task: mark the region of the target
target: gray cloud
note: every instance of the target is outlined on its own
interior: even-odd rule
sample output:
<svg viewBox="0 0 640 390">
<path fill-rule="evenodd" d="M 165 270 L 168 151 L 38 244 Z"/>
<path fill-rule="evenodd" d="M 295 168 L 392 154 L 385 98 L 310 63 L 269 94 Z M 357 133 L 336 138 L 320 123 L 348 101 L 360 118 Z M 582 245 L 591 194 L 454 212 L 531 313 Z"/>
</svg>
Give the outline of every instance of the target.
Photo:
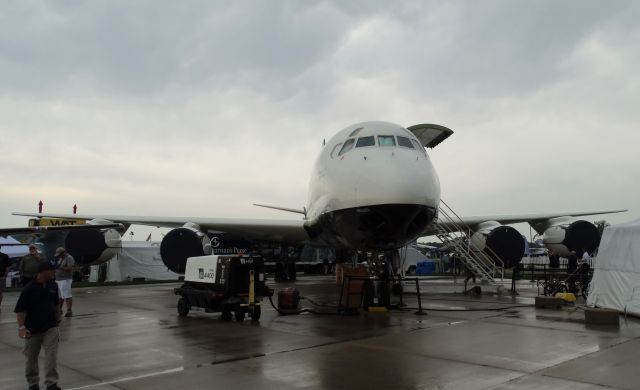
<svg viewBox="0 0 640 390">
<path fill-rule="evenodd" d="M 354 122 L 381 119 L 406 124 L 436 122 L 452 127 L 457 134 L 432 153 L 443 187 L 443 195 L 465 214 L 549 211 L 634 206 L 640 175 L 634 148 L 640 141 L 634 130 L 640 118 L 636 108 L 640 82 L 635 68 L 640 56 L 637 45 L 640 32 L 635 19 L 640 7 L 634 2 L 567 1 L 563 2 L 454 1 L 408 2 L 194 2 L 16 2 L 0 5 L 0 172 L 2 179 L 0 225 L 14 225 L 22 220 L 5 216 L 12 210 L 33 208 L 39 198 L 46 198 L 50 212 L 78 201 L 86 212 L 110 212 L 272 217 L 282 215 L 249 206 L 256 201 L 300 207 L 306 200 L 306 184 L 312 164 L 323 138 Z M 640 216 L 635 210 L 623 219 Z"/>
</svg>

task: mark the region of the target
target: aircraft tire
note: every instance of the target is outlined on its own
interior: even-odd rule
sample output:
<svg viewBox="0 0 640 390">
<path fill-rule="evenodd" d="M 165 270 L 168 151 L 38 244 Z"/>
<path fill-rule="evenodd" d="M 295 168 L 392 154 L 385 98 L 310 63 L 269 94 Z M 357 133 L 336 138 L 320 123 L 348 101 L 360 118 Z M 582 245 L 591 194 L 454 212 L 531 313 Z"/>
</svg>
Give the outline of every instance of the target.
<svg viewBox="0 0 640 390">
<path fill-rule="evenodd" d="M 253 310 L 250 314 L 251 318 L 252 321 L 255 322 L 259 321 L 259 320 L 261 316 L 261 307 L 259 306 L 255 306 Z"/>
<path fill-rule="evenodd" d="M 235 318 L 236 322 L 243 322 L 245 318 L 246 312 L 247 311 L 243 308 L 237 308 L 235 311 Z"/>
<path fill-rule="evenodd" d="M 222 311 L 221 320 L 226 321 L 231 321 L 232 319 L 232 312 L 230 308 L 226 307 L 224 307 Z"/>
<path fill-rule="evenodd" d="M 178 301 L 177 305 L 177 309 L 179 316 L 184 317 L 188 315 L 190 308 L 188 303 L 186 299 L 181 297 Z"/>
</svg>

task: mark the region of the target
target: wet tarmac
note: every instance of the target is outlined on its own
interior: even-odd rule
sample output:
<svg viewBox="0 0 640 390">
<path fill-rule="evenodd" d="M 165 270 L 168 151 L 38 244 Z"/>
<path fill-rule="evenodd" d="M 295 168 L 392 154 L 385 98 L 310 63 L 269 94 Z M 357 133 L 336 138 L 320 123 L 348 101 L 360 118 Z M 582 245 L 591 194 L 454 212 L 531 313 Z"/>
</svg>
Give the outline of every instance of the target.
<svg viewBox="0 0 640 390">
<path fill-rule="evenodd" d="M 334 315 L 339 290 L 331 277 L 305 275 L 294 284 L 270 284 L 277 289 L 295 285 L 308 300 L 302 300 L 303 306 L 332 314 L 277 315 L 266 300 L 260 322 L 226 322 L 219 319 L 219 314 L 192 311 L 187 318 L 177 317 L 174 289 L 178 284 L 83 288 L 74 290 L 74 317 L 64 319 L 60 325 L 61 341 L 59 355 L 60 386 L 65 389 L 339 389 L 640 389 L 640 319 L 622 317 L 620 327 L 586 327 L 579 306 L 558 310 L 533 308 L 536 287 L 525 282 L 519 287 L 520 295 L 515 298 L 486 293 L 479 297 L 463 295 L 461 287 L 447 280 L 433 280 L 421 285 L 422 301 L 428 315 L 416 315 L 416 293 L 408 293 L 404 300 L 408 307 L 385 314 Z M 18 338 L 13 308 L 18 293 L 5 293 L 0 315 L 0 389 L 26 389 L 23 373 L 22 340 Z"/>
</svg>

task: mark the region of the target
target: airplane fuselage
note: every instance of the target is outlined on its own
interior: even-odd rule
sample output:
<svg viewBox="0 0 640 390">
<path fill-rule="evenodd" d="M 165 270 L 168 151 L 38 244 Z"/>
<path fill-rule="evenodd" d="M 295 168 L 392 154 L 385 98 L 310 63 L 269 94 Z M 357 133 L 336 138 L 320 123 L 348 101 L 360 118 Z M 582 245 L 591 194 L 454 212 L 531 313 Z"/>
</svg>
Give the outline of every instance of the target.
<svg viewBox="0 0 640 390">
<path fill-rule="evenodd" d="M 316 161 L 311 177 L 305 227 L 312 239 L 328 245 L 358 249 L 369 249 L 386 250 L 401 247 L 421 236 L 434 220 L 440 200 L 440 188 L 438 176 L 424 148 L 410 131 L 396 124 L 385 122 L 365 122 L 350 126 L 339 132 L 326 143 Z"/>
</svg>

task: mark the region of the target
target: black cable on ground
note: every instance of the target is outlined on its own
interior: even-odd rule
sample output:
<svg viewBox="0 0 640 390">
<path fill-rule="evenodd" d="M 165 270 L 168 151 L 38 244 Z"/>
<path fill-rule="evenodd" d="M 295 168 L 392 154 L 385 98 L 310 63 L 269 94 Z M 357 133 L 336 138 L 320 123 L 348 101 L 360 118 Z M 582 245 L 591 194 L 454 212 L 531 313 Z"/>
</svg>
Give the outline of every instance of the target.
<svg viewBox="0 0 640 390">
<path fill-rule="evenodd" d="M 510 309 L 534 307 L 536 305 L 512 305 L 504 307 L 495 308 L 497 307 L 487 308 L 474 308 L 454 309 L 422 308 L 422 310 L 427 311 L 452 312 L 465 312 L 488 311 L 505 311 Z M 278 309 L 274 304 L 271 297 L 268 297 L 273 308 L 279 313 L 284 315 L 308 313 L 323 315 L 340 315 L 340 313 L 334 312 L 321 312 L 306 308 L 296 311 L 289 312 Z M 322 305 L 317 304 L 308 298 L 302 297 L 300 298 L 305 299 L 318 306 L 339 309 L 336 306 Z M 400 310 L 404 311 L 409 310 L 419 310 L 419 307 L 404 307 Z"/>
<path fill-rule="evenodd" d="M 506 304 L 509 302 L 503 302 L 496 300 L 481 300 L 459 299 L 443 297 L 437 297 L 443 294 L 435 293 L 421 293 L 422 300 L 439 301 L 464 302 L 490 303 L 501 304 Z M 407 293 L 405 291 L 404 295 L 416 295 L 415 291 Z M 472 298 L 474 297 L 469 297 Z"/>
<path fill-rule="evenodd" d="M 338 310 L 338 306 L 330 305 L 325 303 L 321 304 L 316 302 L 309 298 L 308 297 L 300 296 L 299 298 L 302 300 L 306 300 L 310 302 L 313 305 L 319 307 L 324 307 Z"/>
<path fill-rule="evenodd" d="M 322 312 L 316 311 L 312 309 L 305 308 L 298 310 L 289 312 L 287 311 L 283 311 L 276 307 L 276 305 L 274 304 L 271 296 L 268 296 L 269 300 L 272 306 L 279 314 L 286 315 L 295 315 L 304 313 L 308 313 L 320 315 L 340 315 L 340 313 L 336 312 Z"/>
<path fill-rule="evenodd" d="M 475 308 L 453 309 L 444 309 L 430 308 L 422 307 L 421 309 L 424 311 L 429 311 L 452 312 L 464 312 L 487 311 L 502 311 L 511 309 L 516 308 L 520 308 L 533 307 L 536 305 L 515 305 L 511 306 L 497 308 Z M 405 307 L 401 310 L 420 310 L 420 308 L 416 307 Z"/>
</svg>

